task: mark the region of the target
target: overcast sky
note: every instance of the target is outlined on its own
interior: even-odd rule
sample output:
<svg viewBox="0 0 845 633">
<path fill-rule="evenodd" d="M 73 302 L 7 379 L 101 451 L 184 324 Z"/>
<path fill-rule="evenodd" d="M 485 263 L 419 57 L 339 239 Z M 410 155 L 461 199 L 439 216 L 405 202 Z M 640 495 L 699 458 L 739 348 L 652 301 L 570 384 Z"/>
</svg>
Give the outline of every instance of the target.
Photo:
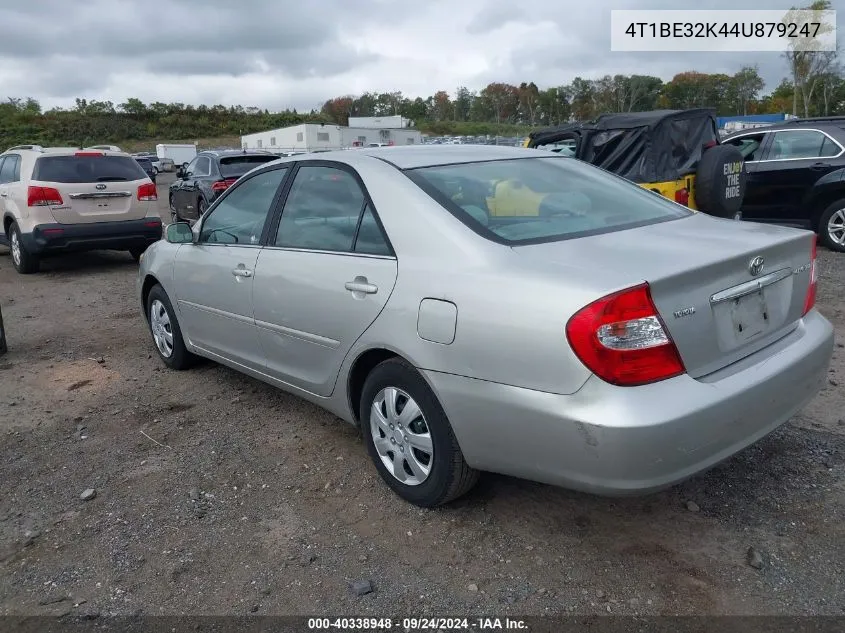
<svg viewBox="0 0 845 633">
<path fill-rule="evenodd" d="M 409 96 L 428 96 L 440 88 L 452 93 L 462 84 L 475 91 L 492 81 L 515 83 L 534 80 L 541 88 L 569 83 L 575 76 L 594 78 L 607 74 L 653 74 L 667 80 L 682 70 L 733 73 L 744 64 L 757 64 L 771 91 L 788 72 L 778 53 L 610 53 L 610 9 L 684 8 L 675 0 L 369 0 L 26 0 L 5 3 L 0 10 L 0 96 L 35 97 L 46 108 L 72 106 L 75 97 L 123 102 L 128 96 L 153 101 L 257 106 L 274 110 L 292 107 L 302 110 L 318 108 L 328 97 L 372 91 L 400 91 Z M 688 8 L 788 8 L 793 2 L 753 0 L 698 0 Z M 833 7 L 845 14 L 845 0 L 833 0 Z"/>
</svg>

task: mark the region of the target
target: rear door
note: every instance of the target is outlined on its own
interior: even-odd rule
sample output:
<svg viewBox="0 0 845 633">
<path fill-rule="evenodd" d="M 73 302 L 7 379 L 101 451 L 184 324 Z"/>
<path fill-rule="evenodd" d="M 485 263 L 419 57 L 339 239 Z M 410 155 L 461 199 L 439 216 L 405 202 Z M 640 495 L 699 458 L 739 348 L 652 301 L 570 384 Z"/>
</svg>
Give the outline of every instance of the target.
<svg viewBox="0 0 845 633">
<path fill-rule="evenodd" d="M 75 154 L 63 155 L 41 155 L 36 160 L 30 186 L 39 186 L 57 190 L 62 200 L 61 204 L 51 206 L 52 215 L 57 223 L 72 224 L 135 220 L 145 218 L 154 202 L 139 200 L 138 188 L 151 182 L 139 164 L 131 156 L 110 154 L 94 151 L 82 151 Z"/>
<path fill-rule="evenodd" d="M 756 215 L 748 219 L 762 219 L 789 224 L 809 226 L 812 210 L 804 204 L 806 194 L 819 179 L 838 168 L 832 160 L 844 151 L 838 143 L 822 131 L 814 129 L 779 130 L 770 134 L 771 138 L 765 157 L 757 164 L 754 180 L 762 183 L 757 197 L 758 209 Z"/>
<path fill-rule="evenodd" d="M 180 246 L 173 268 L 177 299 L 183 332 L 192 344 L 235 363 L 257 370 L 263 367 L 264 358 L 256 332 L 253 313 L 253 292 L 256 263 L 260 249 L 260 241 L 287 169 L 283 167 L 254 175 L 234 188 L 209 211 L 200 227 L 198 242 Z"/>
<path fill-rule="evenodd" d="M 259 256 L 255 281 L 255 320 L 268 375 L 323 397 L 331 394 L 342 362 L 352 345 L 373 322 L 386 304 L 396 280 L 397 262 L 371 202 L 357 174 L 346 165 L 323 161 L 302 163 L 294 175 L 280 219 Z"/>
</svg>

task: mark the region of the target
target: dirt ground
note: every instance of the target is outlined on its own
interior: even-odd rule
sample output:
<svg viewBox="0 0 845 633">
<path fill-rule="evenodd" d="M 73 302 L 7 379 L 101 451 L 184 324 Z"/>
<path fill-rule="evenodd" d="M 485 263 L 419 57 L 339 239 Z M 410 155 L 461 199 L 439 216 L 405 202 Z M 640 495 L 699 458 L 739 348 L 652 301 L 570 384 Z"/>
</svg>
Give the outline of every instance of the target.
<svg viewBox="0 0 845 633">
<path fill-rule="evenodd" d="M 621 500 L 599 498 L 500 476 L 485 475 L 473 494 L 448 507 L 424 512 L 396 498 L 380 481 L 356 430 L 308 403 L 210 362 L 188 372 L 169 372 L 157 359 L 134 294 L 137 266 L 126 253 L 94 253 L 47 261 L 38 276 L 15 274 L 6 247 L 0 247 L 0 296 L 10 351 L 0 362 L 0 614 L 304 614 L 429 616 L 440 614 L 844 614 L 845 603 L 845 349 L 838 343 L 828 385 L 802 413 L 769 437 L 710 472 L 655 496 Z M 818 307 L 836 326 L 838 341 L 845 341 L 845 256 L 821 250 Z M 371 580 L 374 592 L 358 597 L 348 587 L 353 580 Z M 747 563 L 750 546 L 762 557 L 759 570 Z M 162 212 L 166 214 L 166 178 L 158 187 Z M 79 495 L 91 487 L 97 496 L 85 502 Z"/>
</svg>

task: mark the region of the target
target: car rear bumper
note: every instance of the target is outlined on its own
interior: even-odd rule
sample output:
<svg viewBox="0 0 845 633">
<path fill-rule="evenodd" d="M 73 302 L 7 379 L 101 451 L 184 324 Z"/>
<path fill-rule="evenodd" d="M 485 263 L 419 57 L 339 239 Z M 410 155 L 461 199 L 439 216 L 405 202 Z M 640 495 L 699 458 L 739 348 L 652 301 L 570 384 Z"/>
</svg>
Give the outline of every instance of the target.
<svg viewBox="0 0 845 633">
<path fill-rule="evenodd" d="M 160 218 L 148 217 L 140 220 L 83 224 L 44 224 L 35 226 L 31 233 L 21 234 L 23 244 L 27 251 L 36 254 L 104 249 L 125 250 L 146 246 L 162 238 L 162 224 Z"/>
<path fill-rule="evenodd" d="M 468 464 L 476 468 L 599 494 L 617 495 L 642 494 L 662 489 L 715 465 L 770 433 L 801 409 L 825 383 L 833 349 L 833 327 L 818 311 L 811 311 L 789 335 L 756 354 L 701 380 L 685 375 L 642 387 L 618 388 L 593 377 L 575 394 L 564 396 L 435 372 L 424 372 L 446 411 Z"/>
</svg>

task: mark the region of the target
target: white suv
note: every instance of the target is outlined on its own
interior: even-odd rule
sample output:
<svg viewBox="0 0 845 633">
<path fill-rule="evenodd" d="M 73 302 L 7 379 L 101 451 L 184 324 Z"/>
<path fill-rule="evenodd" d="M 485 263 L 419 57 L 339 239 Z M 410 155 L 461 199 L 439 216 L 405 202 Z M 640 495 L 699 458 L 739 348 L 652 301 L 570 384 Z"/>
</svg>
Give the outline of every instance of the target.
<svg viewBox="0 0 845 633">
<path fill-rule="evenodd" d="M 37 272 L 42 255 L 100 249 L 128 250 L 137 261 L 148 245 L 160 239 L 163 226 L 158 212 L 156 187 L 138 163 L 126 153 L 98 149 L 46 148 L 35 145 L 23 145 L 10 148 L 0 155 L 0 214 L 4 236 L 10 247 L 14 266 L 18 272 L 24 274 Z"/>
</svg>

